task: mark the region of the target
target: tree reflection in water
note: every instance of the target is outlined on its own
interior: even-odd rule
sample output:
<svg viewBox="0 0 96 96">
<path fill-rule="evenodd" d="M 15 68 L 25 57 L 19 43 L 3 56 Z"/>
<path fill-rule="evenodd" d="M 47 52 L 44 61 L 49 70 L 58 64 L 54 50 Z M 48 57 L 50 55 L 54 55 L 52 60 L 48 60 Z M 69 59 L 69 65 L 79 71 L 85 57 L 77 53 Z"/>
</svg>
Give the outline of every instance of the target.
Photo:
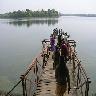
<svg viewBox="0 0 96 96">
<path fill-rule="evenodd" d="M 15 19 L 8 22 L 8 24 L 10 24 L 16 26 L 21 26 L 26 25 L 28 27 L 32 26 L 34 24 L 39 24 L 40 25 L 47 24 L 48 26 L 57 24 L 58 22 L 58 18 L 38 18 L 40 19 L 36 18 L 34 19 Z"/>
</svg>

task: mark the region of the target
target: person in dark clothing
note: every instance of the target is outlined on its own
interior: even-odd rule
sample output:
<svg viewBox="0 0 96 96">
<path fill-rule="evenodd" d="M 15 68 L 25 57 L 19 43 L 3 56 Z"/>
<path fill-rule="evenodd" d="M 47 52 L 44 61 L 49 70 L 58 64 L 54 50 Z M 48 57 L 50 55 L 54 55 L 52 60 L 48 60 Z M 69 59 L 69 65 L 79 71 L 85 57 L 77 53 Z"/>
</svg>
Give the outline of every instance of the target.
<svg viewBox="0 0 96 96">
<path fill-rule="evenodd" d="M 55 32 L 56 37 L 58 34 L 58 29 L 56 27 L 53 31 L 53 35 Z"/>
<path fill-rule="evenodd" d="M 53 68 L 54 70 L 59 63 L 60 52 L 59 51 L 58 46 L 55 46 L 55 49 L 53 58 L 54 62 L 53 64 Z"/>
<path fill-rule="evenodd" d="M 53 33 L 50 37 L 50 39 L 51 51 L 54 51 L 55 44 L 54 46 L 55 43 L 55 40 L 53 36 Z"/>
<path fill-rule="evenodd" d="M 61 45 L 61 36 L 63 35 L 59 34 L 58 37 L 58 42 L 59 48 Z"/>
<path fill-rule="evenodd" d="M 66 41 L 62 41 L 61 48 L 61 55 L 64 56 L 65 61 L 67 62 L 68 56 L 69 58 L 69 53 L 68 48 L 65 42 Z"/>
<path fill-rule="evenodd" d="M 56 88 L 56 96 L 63 96 L 67 89 L 67 82 L 68 84 L 68 94 L 70 90 L 70 82 L 69 71 L 67 67 L 65 62 L 64 61 L 64 56 L 60 56 L 59 63 L 57 67 L 56 68 L 55 73 L 56 83 L 57 81 Z"/>
</svg>

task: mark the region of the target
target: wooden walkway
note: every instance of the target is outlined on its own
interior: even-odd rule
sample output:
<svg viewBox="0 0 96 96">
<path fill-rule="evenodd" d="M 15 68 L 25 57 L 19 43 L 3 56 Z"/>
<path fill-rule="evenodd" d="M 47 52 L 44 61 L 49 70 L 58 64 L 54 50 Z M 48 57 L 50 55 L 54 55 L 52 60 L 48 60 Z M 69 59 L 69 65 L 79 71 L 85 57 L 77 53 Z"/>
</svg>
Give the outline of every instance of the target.
<svg viewBox="0 0 96 96">
<path fill-rule="evenodd" d="M 56 88 L 55 72 L 55 70 L 53 70 L 53 64 L 52 55 L 50 55 L 48 62 L 44 70 L 39 84 L 38 85 L 36 93 L 36 96 L 56 96 L 55 92 Z M 72 89 L 68 95 L 68 91 L 67 90 L 64 96 L 74 96 L 76 95 L 73 93 L 73 91 Z M 70 67 L 69 66 L 70 65 L 72 64 L 66 64 L 68 65 L 68 69 L 69 67 L 70 69 L 69 72 L 70 70 L 70 78 L 72 78 L 71 75 L 72 77 L 71 72 L 72 74 L 71 70 L 71 66 Z M 72 80 L 71 82 L 71 88 L 73 85 Z M 74 94 L 74 95 L 71 95 L 73 94 Z"/>
</svg>

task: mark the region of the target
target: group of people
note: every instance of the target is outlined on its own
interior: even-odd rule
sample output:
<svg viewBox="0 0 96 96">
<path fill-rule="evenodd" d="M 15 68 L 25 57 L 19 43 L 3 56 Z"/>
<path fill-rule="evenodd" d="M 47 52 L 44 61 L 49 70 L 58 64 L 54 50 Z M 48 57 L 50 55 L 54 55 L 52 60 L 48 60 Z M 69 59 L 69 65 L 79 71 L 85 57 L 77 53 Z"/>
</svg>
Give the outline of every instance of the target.
<svg viewBox="0 0 96 96">
<path fill-rule="evenodd" d="M 70 90 L 70 80 L 69 71 L 66 65 L 67 62 L 69 58 L 69 49 L 67 38 L 69 37 L 66 35 L 67 34 L 63 32 L 62 29 L 57 29 L 57 28 L 53 30 L 53 34 L 51 34 L 50 39 L 51 50 L 53 53 L 52 57 L 54 62 L 53 63 L 53 68 L 55 71 L 56 85 L 56 96 L 63 96 L 65 93 L 68 87 L 68 94 Z"/>
</svg>

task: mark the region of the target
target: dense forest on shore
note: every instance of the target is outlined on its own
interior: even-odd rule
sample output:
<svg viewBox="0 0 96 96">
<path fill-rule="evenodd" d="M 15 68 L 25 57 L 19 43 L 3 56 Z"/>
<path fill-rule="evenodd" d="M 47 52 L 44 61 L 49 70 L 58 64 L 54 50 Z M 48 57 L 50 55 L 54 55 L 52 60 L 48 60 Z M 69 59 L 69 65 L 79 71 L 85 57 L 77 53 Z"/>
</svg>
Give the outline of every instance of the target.
<svg viewBox="0 0 96 96">
<path fill-rule="evenodd" d="M 17 18 L 30 17 L 58 17 L 59 15 L 58 11 L 57 11 L 54 9 L 49 9 L 46 11 L 42 9 L 41 11 L 34 11 L 27 9 L 24 11 L 19 10 L 17 11 L 11 12 L 3 14 L 0 14 L 0 18 Z"/>
<path fill-rule="evenodd" d="M 22 10 L 20 10 L 7 13 L 3 14 L 0 14 L 0 18 L 19 18 L 32 17 L 53 17 L 66 16 L 76 16 L 89 17 L 96 17 L 96 14 L 64 14 L 60 13 L 54 9 L 49 9 L 46 11 L 43 9 L 39 11 L 40 10 L 34 11 L 27 9 L 25 10 L 20 11 Z"/>
</svg>

